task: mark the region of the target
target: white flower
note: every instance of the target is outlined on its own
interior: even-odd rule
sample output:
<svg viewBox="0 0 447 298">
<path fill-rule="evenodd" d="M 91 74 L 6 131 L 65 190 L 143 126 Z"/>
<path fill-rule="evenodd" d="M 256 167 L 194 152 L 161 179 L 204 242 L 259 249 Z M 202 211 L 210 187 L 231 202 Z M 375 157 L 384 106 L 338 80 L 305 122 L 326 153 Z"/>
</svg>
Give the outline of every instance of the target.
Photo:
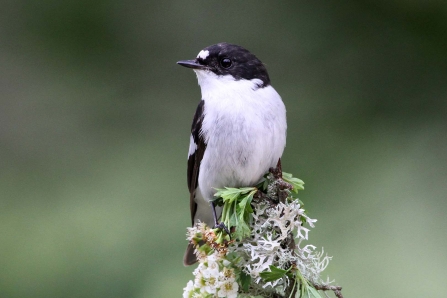
<svg viewBox="0 0 447 298">
<path fill-rule="evenodd" d="M 189 298 L 193 297 L 194 291 L 194 283 L 190 280 L 187 284 L 185 288 L 182 290 L 184 290 L 183 294 L 183 298 Z"/>
<path fill-rule="evenodd" d="M 235 279 L 235 274 L 233 269 L 231 268 L 227 268 L 225 266 L 219 274 L 219 279 L 221 282 L 230 281 L 234 281 Z"/>
<path fill-rule="evenodd" d="M 206 260 L 207 266 L 206 270 L 202 271 L 203 275 L 207 278 L 211 276 L 213 276 L 217 277 L 219 274 L 219 265 L 217 261 L 217 259 L 215 255 L 209 255 Z"/>
<path fill-rule="evenodd" d="M 210 294 L 215 294 L 217 289 L 218 283 L 218 277 L 213 276 L 209 276 L 211 277 L 205 279 L 205 285 L 201 290 L 202 292 L 206 292 Z"/>
<path fill-rule="evenodd" d="M 195 272 L 194 273 L 195 277 L 194 284 L 195 287 L 200 289 L 201 288 L 205 285 L 205 279 L 204 279 L 202 274 L 200 270 L 197 270 L 200 267 L 198 267 Z"/>
<path fill-rule="evenodd" d="M 228 280 L 226 281 L 220 285 L 220 289 L 217 294 L 218 294 L 218 297 L 235 298 L 237 297 L 238 288 L 238 284 L 234 281 Z"/>
<path fill-rule="evenodd" d="M 209 267 L 201 271 L 203 277 L 205 278 L 216 277 L 216 279 L 219 275 L 219 271 L 218 266 L 216 270 L 216 268 L 209 268 Z"/>
<path fill-rule="evenodd" d="M 187 235 L 187 240 L 191 241 L 196 235 L 198 232 L 198 230 L 196 226 L 192 226 L 194 227 L 189 227 L 187 228 L 187 232 L 186 237 Z"/>
</svg>

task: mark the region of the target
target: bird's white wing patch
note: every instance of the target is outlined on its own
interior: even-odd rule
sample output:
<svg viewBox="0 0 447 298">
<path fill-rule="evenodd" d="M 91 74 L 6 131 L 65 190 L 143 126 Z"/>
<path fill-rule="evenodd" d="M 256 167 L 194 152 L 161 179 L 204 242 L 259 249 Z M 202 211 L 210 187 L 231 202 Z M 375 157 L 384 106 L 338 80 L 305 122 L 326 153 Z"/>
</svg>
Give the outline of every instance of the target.
<svg viewBox="0 0 447 298">
<path fill-rule="evenodd" d="M 188 157 L 195 153 L 195 152 L 197 148 L 197 144 L 196 144 L 192 135 L 191 133 L 190 138 L 190 142 L 189 146 Z"/>
</svg>

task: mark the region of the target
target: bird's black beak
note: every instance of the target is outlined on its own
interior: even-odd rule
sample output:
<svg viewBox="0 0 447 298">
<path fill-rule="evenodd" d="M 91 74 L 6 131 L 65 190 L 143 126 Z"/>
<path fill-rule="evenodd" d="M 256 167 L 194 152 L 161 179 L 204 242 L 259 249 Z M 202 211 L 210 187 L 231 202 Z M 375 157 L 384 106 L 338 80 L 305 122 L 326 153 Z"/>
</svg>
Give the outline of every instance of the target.
<svg viewBox="0 0 447 298">
<path fill-rule="evenodd" d="M 181 60 L 183 61 L 179 61 L 176 63 L 182 66 L 194 69 L 208 69 L 208 67 L 204 65 L 198 63 L 197 60 Z"/>
</svg>

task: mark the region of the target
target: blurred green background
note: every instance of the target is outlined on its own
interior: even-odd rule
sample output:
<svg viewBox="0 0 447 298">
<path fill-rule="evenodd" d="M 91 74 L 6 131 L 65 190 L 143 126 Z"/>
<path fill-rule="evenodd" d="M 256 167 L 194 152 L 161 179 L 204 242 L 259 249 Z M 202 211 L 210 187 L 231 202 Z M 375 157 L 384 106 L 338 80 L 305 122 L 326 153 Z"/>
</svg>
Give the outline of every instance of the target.
<svg viewBox="0 0 447 298">
<path fill-rule="evenodd" d="M 311 216 L 319 221 L 310 235 L 310 241 L 334 257 L 326 273 L 344 287 L 344 297 L 441 297 L 447 277 L 447 116 L 447 3 L 441 0 L 311 1 L 132 1 L 80 0 L 5 1 L 0 12 L 0 298 L 78 297 L 115 298 L 180 297 L 193 269 L 182 267 L 182 256 L 186 245 L 185 228 L 190 224 L 186 178 L 186 163 L 190 124 L 201 94 L 194 73 L 175 64 L 177 60 L 194 58 L 203 47 L 222 41 L 243 45 L 254 53 L 267 65 L 273 85 L 283 98 L 288 110 L 288 141 L 283 160 L 283 168 L 306 181 L 306 190 L 300 194 Z"/>
</svg>

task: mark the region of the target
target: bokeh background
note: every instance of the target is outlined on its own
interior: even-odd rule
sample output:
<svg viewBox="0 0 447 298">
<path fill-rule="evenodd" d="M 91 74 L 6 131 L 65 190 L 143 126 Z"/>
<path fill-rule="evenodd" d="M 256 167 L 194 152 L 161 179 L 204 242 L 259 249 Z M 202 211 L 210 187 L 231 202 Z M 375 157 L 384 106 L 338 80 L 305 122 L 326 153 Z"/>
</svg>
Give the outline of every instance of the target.
<svg viewBox="0 0 447 298">
<path fill-rule="evenodd" d="M 283 159 L 283 168 L 306 181 L 306 190 L 300 194 L 311 216 L 318 219 L 317 227 L 310 233 L 310 241 L 334 257 L 326 273 L 344 287 L 344 297 L 442 297 L 447 279 L 447 117 L 447 3 L 441 0 L 309 1 L 141 1 L 73 0 L 11 1 L 2 1 L 0 16 L 0 298 L 78 297 L 115 298 L 180 297 L 193 269 L 182 267 L 182 257 L 185 246 L 185 229 L 189 222 L 186 162 L 190 124 L 201 94 L 194 73 L 175 64 L 177 60 L 194 58 L 203 47 L 222 41 L 243 45 L 254 53 L 267 65 L 273 85 L 282 96 L 288 110 L 288 143 Z"/>
</svg>

